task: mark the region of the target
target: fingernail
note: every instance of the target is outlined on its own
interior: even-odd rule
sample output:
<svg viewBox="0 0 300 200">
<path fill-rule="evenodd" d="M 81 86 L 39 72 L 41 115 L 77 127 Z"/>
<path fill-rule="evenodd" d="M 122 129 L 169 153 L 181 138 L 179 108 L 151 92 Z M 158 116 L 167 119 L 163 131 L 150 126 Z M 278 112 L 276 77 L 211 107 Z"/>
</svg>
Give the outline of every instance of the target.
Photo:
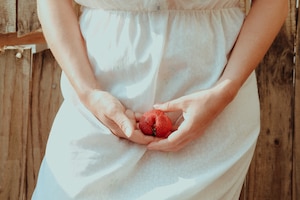
<svg viewBox="0 0 300 200">
<path fill-rule="evenodd" d="M 130 137 L 132 132 L 131 128 L 129 127 L 125 129 L 125 135 L 128 137 Z"/>
</svg>

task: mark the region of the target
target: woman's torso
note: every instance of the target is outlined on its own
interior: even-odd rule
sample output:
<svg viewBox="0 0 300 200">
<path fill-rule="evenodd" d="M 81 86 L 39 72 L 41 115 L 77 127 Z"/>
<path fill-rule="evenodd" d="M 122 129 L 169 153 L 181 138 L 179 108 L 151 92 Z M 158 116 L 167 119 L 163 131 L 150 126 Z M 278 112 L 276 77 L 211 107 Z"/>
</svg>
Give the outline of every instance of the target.
<svg viewBox="0 0 300 200">
<path fill-rule="evenodd" d="M 238 0 L 176 0 L 172 1 L 162 0 L 151 1 L 145 0 L 78 0 L 84 7 L 80 23 L 83 36 L 85 38 L 89 57 L 98 80 L 103 88 L 118 98 L 127 107 L 140 112 L 144 112 L 152 107 L 154 103 L 167 101 L 197 91 L 209 88 L 218 80 L 226 65 L 228 57 L 237 37 L 245 15 L 240 9 Z"/>
</svg>

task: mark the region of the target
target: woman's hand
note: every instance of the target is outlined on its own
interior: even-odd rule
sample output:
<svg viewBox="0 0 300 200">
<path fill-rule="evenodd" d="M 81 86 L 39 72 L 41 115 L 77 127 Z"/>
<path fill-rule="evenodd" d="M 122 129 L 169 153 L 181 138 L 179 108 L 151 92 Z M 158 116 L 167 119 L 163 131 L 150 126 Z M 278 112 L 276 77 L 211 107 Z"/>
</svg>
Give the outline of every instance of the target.
<svg viewBox="0 0 300 200">
<path fill-rule="evenodd" d="M 82 103 L 106 126 L 118 137 L 125 138 L 133 142 L 140 144 L 147 144 L 156 139 L 149 136 L 144 136 L 136 127 L 136 119 L 135 115 L 132 111 L 128 110 L 114 97 L 107 92 L 101 91 L 101 87 L 98 82 L 93 71 L 87 55 L 86 46 L 79 27 L 78 19 L 74 11 L 71 0 L 37 0 L 38 10 L 38 16 L 43 28 L 43 32 L 50 48 L 53 54 L 75 90 Z"/>
<path fill-rule="evenodd" d="M 210 89 L 191 94 L 162 104 L 155 105 L 154 108 L 162 110 L 166 112 L 181 111 L 182 113 L 182 119 L 177 122 L 178 129 L 171 134 L 168 138 L 153 142 L 148 145 L 148 149 L 152 150 L 167 151 L 177 151 L 185 147 L 190 142 L 198 138 L 204 133 L 206 129 L 212 122 L 223 110 L 235 96 L 237 90 L 233 90 L 234 87 L 230 88 L 229 83 L 225 81 L 217 85 Z"/>
<path fill-rule="evenodd" d="M 183 120 L 177 131 L 174 131 L 167 139 L 163 139 L 159 141 L 150 143 L 147 148 L 154 150 L 169 151 L 175 151 L 181 149 L 191 141 L 201 136 L 209 125 L 228 104 L 233 98 L 240 88 L 257 66 L 269 48 L 284 22 L 288 12 L 288 2 L 281 0 L 253 0 L 251 8 L 245 20 L 235 44 L 232 50 L 225 69 L 217 84 L 213 88 L 186 96 L 154 107 L 166 111 L 182 111 L 183 115 Z"/>
<path fill-rule="evenodd" d="M 137 127 L 137 123 L 136 114 L 131 110 L 125 108 L 118 99 L 117 99 L 109 93 L 104 91 L 99 90 L 95 90 L 91 92 L 85 100 L 85 104 L 88 108 L 104 125 L 110 129 L 112 133 L 118 137 L 126 139 L 138 144 L 148 144 L 154 141 L 158 139 L 151 136 L 147 136 L 142 133 Z"/>
</svg>

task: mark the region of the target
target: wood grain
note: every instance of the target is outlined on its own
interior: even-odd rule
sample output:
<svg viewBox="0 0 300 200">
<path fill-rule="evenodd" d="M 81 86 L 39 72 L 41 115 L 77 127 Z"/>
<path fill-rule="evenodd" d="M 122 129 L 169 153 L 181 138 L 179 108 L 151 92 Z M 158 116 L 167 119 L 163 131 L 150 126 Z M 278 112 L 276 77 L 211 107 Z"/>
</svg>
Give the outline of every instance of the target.
<svg viewBox="0 0 300 200">
<path fill-rule="evenodd" d="M 296 47 L 296 55 L 295 76 L 295 97 L 294 102 L 295 106 L 294 113 L 294 128 L 293 147 L 293 185 L 292 189 L 293 193 L 293 200 L 298 200 L 300 197 L 300 28 L 299 24 L 297 28 Z M 300 10 L 297 11 L 298 19 L 300 19 Z"/>
<path fill-rule="evenodd" d="M 36 32 L 37 30 L 41 29 L 41 25 L 38 18 L 37 11 L 37 7 L 36 0 L 18 0 L 17 3 L 17 23 L 17 33 L 18 37 L 26 35 L 32 32 Z M 74 11 L 79 18 L 80 12 L 80 6 L 73 1 Z M 9 1 L 11 0 L 6 0 Z"/>
<path fill-rule="evenodd" d="M 16 32 L 16 0 L 1 0 L 0 7 L 0 33 L 4 34 L 5 33 L 9 33 Z"/>
<path fill-rule="evenodd" d="M 293 114 L 294 110 L 293 106 L 294 96 L 293 78 L 294 66 L 294 39 L 295 17 L 291 11 L 287 21 L 270 49 L 256 71 L 258 80 L 259 91 L 261 107 L 261 131 L 256 150 L 245 184 L 242 199 L 275 200 L 285 200 L 292 199 L 292 179 L 291 175 L 293 170 L 293 129 L 294 121 Z"/>
<path fill-rule="evenodd" d="M 37 9 L 36 0 L 18 0 L 17 3 L 17 19 L 16 17 L 17 23 L 17 30 L 18 36 L 21 36 L 37 30 L 41 28 L 41 26 L 38 19 L 37 13 Z"/>
<path fill-rule="evenodd" d="M 16 46 L 20 45 L 37 44 L 46 44 L 46 42 L 42 32 L 40 31 L 35 31 L 37 32 L 33 32 L 20 37 L 18 37 L 17 33 L 0 34 L 0 49 L 6 46 Z"/>
<path fill-rule="evenodd" d="M 7 50 L 0 54 L 0 113 L 1 117 L 0 124 L 0 149 L 1 147 L 0 156 L 0 199 L 6 200 L 7 199 L 24 199 L 27 190 L 26 186 L 26 162 L 27 140 L 29 112 L 30 90 L 31 66 L 31 53 L 30 49 L 17 49 L 13 50 Z M 17 59 L 16 55 L 18 52 L 23 56 Z"/>
</svg>

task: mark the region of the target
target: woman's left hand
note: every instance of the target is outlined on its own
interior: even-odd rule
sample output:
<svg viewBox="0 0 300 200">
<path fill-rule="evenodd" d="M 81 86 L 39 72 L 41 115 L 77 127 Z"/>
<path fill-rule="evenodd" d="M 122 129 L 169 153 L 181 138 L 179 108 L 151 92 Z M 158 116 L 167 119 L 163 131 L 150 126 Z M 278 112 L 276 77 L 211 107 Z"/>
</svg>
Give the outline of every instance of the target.
<svg viewBox="0 0 300 200">
<path fill-rule="evenodd" d="M 178 129 L 171 134 L 167 139 L 151 142 L 147 147 L 152 150 L 175 151 L 181 149 L 191 141 L 201 136 L 207 128 L 223 109 L 227 106 L 237 93 L 241 86 L 255 69 L 271 45 L 283 24 L 288 13 L 289 2 L 279 0 L 275 1 L 265 0 L 255 1 L 253 0 L 251 8 L 245 20 L 235 44 L 232 50 L 224 71 L 217 84 L 212 88 L 189 95 L 155 106 L 155 108 L 165 111 L 182 111 L 183 115 L 183 120 Z M 272 24 L 272 26 L 267 25 Z"/>
<path fill-rule="evenodd" d="M 228 85 L 226 83 L 217 85 L 210 89 L 205 90 L 185 96 L 179 98 L 171 101 L 160 104 L 154 105 L 154 109 L 159 109 L 166 112 L 182 111 L 182 119 L 179 123 L 174 125 L 179 127 L 167 138 L 152 142 L 148 146 L 148 150 L 169 151 L 177 151 L 185 147 L 190 142 L 198 138 L 204 133 L 206 129 L 218 115 L 231 101 L 234 97 L 235 93 L 230 92 L 231 90 L 226 89 Z"/>
</svg>

